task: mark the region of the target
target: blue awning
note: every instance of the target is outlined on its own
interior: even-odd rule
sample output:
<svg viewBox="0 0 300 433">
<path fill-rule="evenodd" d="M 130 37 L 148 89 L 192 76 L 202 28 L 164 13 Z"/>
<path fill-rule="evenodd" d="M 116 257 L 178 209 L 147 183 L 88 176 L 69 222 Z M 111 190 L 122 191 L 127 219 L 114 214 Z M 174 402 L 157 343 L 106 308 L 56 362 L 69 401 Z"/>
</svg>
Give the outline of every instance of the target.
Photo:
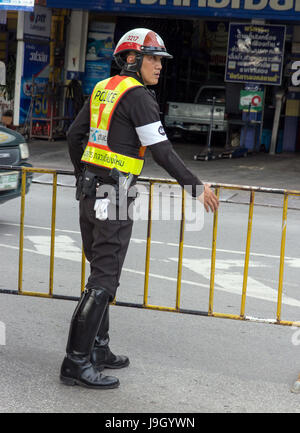
<svg viewBox="0 0 300 433">
<path fill-rule="evenodd" d="M 253 18 L 296 21 L 300 19 L 300 2 L 288 0 L 154 0 L 150 2 L 147 0 L 47 0 L 47 6 L 55 8 L 80 9 L 107 13 L 120 14 L 124 13 L 129 14 L 172 16 L 185 17 L 183 16 L 197 17 L 201 16 L 223 18 L 239 18 L 246 19 Z"/>
</svg>

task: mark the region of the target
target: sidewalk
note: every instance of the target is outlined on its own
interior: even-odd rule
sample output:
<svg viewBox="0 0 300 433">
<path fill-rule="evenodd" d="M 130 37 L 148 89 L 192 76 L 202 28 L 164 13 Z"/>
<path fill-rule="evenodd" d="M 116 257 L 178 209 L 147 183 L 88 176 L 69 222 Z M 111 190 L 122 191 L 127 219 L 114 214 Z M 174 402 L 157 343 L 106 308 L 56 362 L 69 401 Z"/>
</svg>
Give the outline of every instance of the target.
<svg viewBox="0 0 300 433">
<path fill-rule="evenodd" d="M 261 153 L 240 158 L 228 159 L 221 159 L 209 161 L 196 161 L 192 158 L 204 148 L 192 143 L 185 144 L 179 143 L 174 143 L 174 148 L 190 169 L 203 181 L 214 183 L 222 183 L 294 190 L 300 190 L 300 153 L 285 153 L 272 156 L 265 153 Z M 57 169 L 74 170 L 70 160 L 66 141 L 58 141 L 50 142 L 46 140 L 35 140 L 29 142 L 31 164 L 35 167 Z M 141 175 L 145 177 L 170 178 L 170 175 L 153 161 L 150 150 L 146 154 L 144 169 Z M 229 190 L 222 190 L 220 200 L 238 203 L 249 203 L 249 193 Z M 282 206 L 283 196 L 276 194 L 256 193 L 255 203 L 273 206 Z M 300 209 L 300 197 L 289 197 L 289 209 Z M 68 183 L 74 185 L 74 180 L 68 179 Z M 43 175 L 46 180 L 47 175 Z"/>
</svg>

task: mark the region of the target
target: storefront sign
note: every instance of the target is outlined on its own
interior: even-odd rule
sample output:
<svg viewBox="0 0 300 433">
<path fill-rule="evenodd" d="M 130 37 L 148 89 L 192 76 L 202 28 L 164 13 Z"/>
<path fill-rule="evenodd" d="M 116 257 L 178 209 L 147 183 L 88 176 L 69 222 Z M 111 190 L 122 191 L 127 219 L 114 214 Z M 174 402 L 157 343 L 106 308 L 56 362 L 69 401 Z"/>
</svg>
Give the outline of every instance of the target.
<svg viewBox="0 0 300 433">
<path fill-rule="evenodd" d="M 111 64 L 113 52 L 113 41 L 115 25 L 114 23 L 97 22 L 92 22 L 89 28 L 87 44 L 85 68 L 85 74 L 83 80 L 83 88 L 84 94 L 89 95 L 91 94 L 96 83 L 109 77 L 110 75 Z"/>
<path fill-rule="evenodd" d="M 41 6 L 35 6 L 33 13 L 24 13 L 24 37 L 37 39 L 49 39 L 51 30 L 51 19 L 52 15 L 51 11 L 45 7 Z"/>
<path fill-rule="evenodd" d="M 21 83 L 19 120 L 20 124 L 24 123 L 29 115 L 31 98 L 34 94 L 34 103 L 32 107 L 32 113 L 33 117 L 47 117 L 48 107 L 48 95 L 46 89 L 48 85 L 50 68 L 50 43 L 51 22 L 52 12 L 45 7 L 35 5 L 33 13 L 27 12 L 24 13 L 24 53 L 23 70 Z"/>
<path fill-rule="evenodd" d="M 47 0 L 47 7 L 93 10 L 104 12 L 144 14 L 145 13 L 153 14 L 203 16 L 248 18 L 249 16 L 264 19 L 277 19 L 294 20 L 300 17 L 300 0 Z"/>
<path fill-rule="evenodd" d="M 0 0 L 0 9 L 11 10 L 19 10 L 32 11 L 34 7 L 34 0 Z"/>
<path fill-rule="evenodd" d="M 274 85 L 280 85 L 281 83 L 283 58 L 284 54 L 285 26 L 277 25 L 264 25 L 242 24 L 230 23 L 225 76 L 225 81 L 234 82 L 243 82 Z"/>
</svg>

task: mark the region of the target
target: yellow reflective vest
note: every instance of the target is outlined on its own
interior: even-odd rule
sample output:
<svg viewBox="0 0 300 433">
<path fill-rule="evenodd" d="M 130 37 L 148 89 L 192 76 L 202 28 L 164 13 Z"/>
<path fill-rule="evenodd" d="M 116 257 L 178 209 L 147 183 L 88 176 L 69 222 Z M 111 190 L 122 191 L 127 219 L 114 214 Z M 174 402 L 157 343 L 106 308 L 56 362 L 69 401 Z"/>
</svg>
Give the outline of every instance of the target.
<svg viewBox="0 0 300 433">
<path fill-rule="evenodd" d="M 99 82 L 95 86 L 92 94 L 90 104 L 90 129 L 89 140 L 82 157 L 81 160 L 86 163 L 111 169 L 116 168 L 125 173 L 131 173 L 138 176 L 141 173 L 144 161 L 140 158 L 131 157 L 111 151 L 108 145 L 107 141 L 110 124 L 113 114 L 120 100 L 128 90 L 134 87 L 143 86 L 135 78 L 123 76 L 115 76 Z"/>
</svg>

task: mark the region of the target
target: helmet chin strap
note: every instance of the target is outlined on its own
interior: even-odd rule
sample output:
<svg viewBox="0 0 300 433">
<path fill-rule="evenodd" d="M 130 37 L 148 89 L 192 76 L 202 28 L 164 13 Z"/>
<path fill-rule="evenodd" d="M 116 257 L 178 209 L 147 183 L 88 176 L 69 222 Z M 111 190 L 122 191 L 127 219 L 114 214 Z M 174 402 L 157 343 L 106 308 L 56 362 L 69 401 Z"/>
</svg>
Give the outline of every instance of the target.
<svg viewBox="0 0 300 433">
<path fill-rule="evenodd" d="M 137 74 L 138 75 L 140 79 L 142 84 L 145 86 L 146 86 L 144 82 L 143 76 L 142 75 L 140 71 L 138 71 Z"/>
<path fill-rule="evenodd" d="M 145 85 L 142 75 L 141 70 L 143 59 L 144 56 L 141 54 L 137 53 L 136 55 L 135 53 L 135 62 L 131 63 L 124 62 L 124 64 L 123 69 L 128 71 L 137 73 L 143 85 Z"/>
</svg>

